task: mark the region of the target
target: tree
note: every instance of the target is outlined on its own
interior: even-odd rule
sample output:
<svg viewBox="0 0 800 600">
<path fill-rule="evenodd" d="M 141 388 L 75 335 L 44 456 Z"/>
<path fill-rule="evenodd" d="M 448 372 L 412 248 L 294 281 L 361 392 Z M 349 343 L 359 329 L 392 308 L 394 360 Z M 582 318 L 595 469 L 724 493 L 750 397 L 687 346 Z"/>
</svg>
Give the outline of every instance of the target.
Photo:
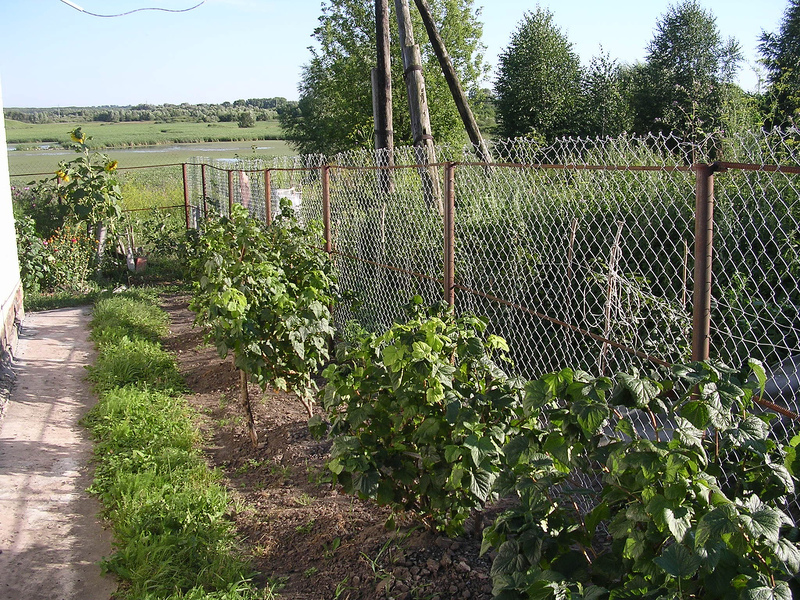
<svg viewBox="0 0 800 600">
<path fill-rule="evenodd" d="M 789 5 L 786 10 L 778 33 L 762 33 L 759 48 L 762 55 L 762 62 L 766 69 L 770 106 L 769 124 L 776 125 L 793 122 L 800 110 L 800 0 L 789 0 Z"/>
<path fill-rule="evenodd" d="M 673 133 L 694 138 L 703 133 L 712 131 L 720 126 L 723 113 L 723 98 L 726 85 L 731 85 L 742 58 L 738 42 L 734 38 L 723 39 L 716 25 L 716 20 L 712 13 L 703 9 L 696 0 L 686 0 L 676 5 L 671 6 L 657 23 L 655 36 L 649 44 L 646 63 L 633 69 L 633 101 L 636 113 L 635 130 L 639 133 L 654 132 Z"/>
<path fill-rule="evenodd" d="M 299 101 L 296 109 L 283 112 L 279 118 L 287 137 L 300 152 L 330 154 L 355 148 L 373 148 L 374 125 L 372 111 L 371 70 L 375 64 L 374 0 L 325 0 L 319 22 L 313 36 L 318 46 L 311 48 L 312 58 L 303 68 L 299 89 Z M 473 0 L 435 0 L 430 7 L 460 79 L 468 92 L 477 89 L 479 79 L 485 71 L 481 44 L 482 24 L 478 21 L 479 11 L 473 8 Z M 460 142 L 466 139 L 461 121 L 435 56 L 426 38 L 421 20 L 416 12 L 412 11 L 416 40 L 421 47 L 433 134 L 437 142 Z M 395 145 L 412 144 L 408 106 L 401 100 L 405 94 L 396 94 L 393 111 Z M 392 84 L 395 90 L 404 90 L 400 53 L 396 32 L 392 37 Z"/>
<path fill-rule="evenodd" d="M 580 93 L 580 61 L 567 38 L 553 22 L 553 12 L 539 7 L 536 11 L 526 13 L 512 37 L 509 46 L 500 54 L 495 89 L 497 104 L 498 131 L 503 137 L 541 136 L 548 141 L 569 131 Z"/>
<path fill-rule="evenodd" d="M 615 136 L 632 129 L 633 119 L 629 96 L 625 82 L 626 70 L 607 54 L 602 53 L 593 58 L 589 67 L 585 72 L 582 79 L 582 89 L 579 114 L 580 126 L 580 135 L 593 136 Z"/>
</svg>

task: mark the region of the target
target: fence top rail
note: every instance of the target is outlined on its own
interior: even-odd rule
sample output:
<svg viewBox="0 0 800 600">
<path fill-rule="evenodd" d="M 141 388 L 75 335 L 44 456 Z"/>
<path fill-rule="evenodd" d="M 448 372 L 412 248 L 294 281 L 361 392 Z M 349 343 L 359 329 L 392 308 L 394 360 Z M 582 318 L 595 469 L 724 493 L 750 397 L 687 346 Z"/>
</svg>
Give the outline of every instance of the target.
<svg viewBox="0 0 800 600">
<path fill-rule="evenodd" d="M 330 164 L 304 167 L 284 167 L 242 168 L 215 165 L 210 163 L 175 163 L 120 167 L 119 171 L 187 166 L 204 167 L 226 172 L 263 173 L 268 172 L 319 171 L 326 169 L 357 171 L 415 169 L 437 167 L 458 166 L 477 167 L 489 169 L 500 168 L 551 170 L 662 172 L 670 173 L 696 171 L 699 164 L 683 166 L 623 165 L 555 164 L 496 163 L 451 161 L 426 164 L 384 165 L 366 165 L 362 166 Z M 732 170 L 794 174 L 800 174 L 800 166 L 772 165 L 718 161 L 710 165 L 717 173 Z M 13 177 L 37 177 L 54 175 L 54 172 L 17 173 Z"/>
<path fill-rule="evenodd" d="M 747 171 L 752 171 L 775 172 L 794 174 L 800 174 L 800 167 L 796 166 L 780 165 L 769 165 L 746 163 L 740 163 L 719 161 L 713 164 L 720 170 L 725 170 L 729 169 Z"/>
</svg>

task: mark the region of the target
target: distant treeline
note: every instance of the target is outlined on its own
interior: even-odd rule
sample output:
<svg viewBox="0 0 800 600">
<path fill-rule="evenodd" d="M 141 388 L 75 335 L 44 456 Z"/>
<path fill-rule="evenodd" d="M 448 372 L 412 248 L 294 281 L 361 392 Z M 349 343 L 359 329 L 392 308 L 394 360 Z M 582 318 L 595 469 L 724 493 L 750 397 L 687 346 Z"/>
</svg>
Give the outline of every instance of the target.
<svg viewBox="0 0 800 600">
<path fill-rule="evenodd" d="M 61 107 L 45 108 L 4 108 L 4 118 L 33 124 L 50 123 L 121 122 L 152 121 L 168 123 L 173 122 L 239 122 L 245 114 L 257 121 L 276 120 L 284 111 L 293 110 L 298 103 L 281 97 L 272 98 L 255 98 L 217 104 L 192 104 L 188 103 L 155 105 L 143 104 L 132 106 Z"/>
</svg>

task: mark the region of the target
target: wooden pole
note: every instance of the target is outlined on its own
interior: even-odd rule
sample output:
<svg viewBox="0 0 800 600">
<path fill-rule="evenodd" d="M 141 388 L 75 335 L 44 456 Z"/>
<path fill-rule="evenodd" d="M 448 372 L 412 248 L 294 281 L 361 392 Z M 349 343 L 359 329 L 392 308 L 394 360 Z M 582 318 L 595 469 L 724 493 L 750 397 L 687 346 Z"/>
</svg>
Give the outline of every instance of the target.
<svg viewBox="0 0 800 600">
<path fill-rule="evenodd" d="M 692 361 L 706 361 L 710 354 L 711 292 L 712 280 L 713 218 L 714 192 L 714 173 L 717 169 L 717 165 L 696 164 L 694 168 L 696 175 L 695 247 L 692 341 Z"/>
<path fill-rule="evenodd" d="M 422 72 L 422 61 L 419 46 L 415 44 L 408 0 L 395 0 L 400 44 L 403 61 L 405 79 L 409 104 L 410 119 L 414 146 L 418 148 L 417 157 L 418 165 L 428 165 L 436 162 L 435 148 L 432 133 L 424 79 Z M 444 212 L 438 176 L 435 166 L 419 170 L 423 180 L 423 192 L 429 205 L 435 205 L 442 216 Z"/>
<path fill-rule="evenodd" d="M 394 147 L 393 134 L 392 101 L 391 72 L 390 36 L 390 20 L 388 0 L 375 0 L 377 66 L 373 71 L 373 96 L 375 131 L 375 140 L 376 150 L 386 150 L 386 165 L 390 166 L 394 165 L 393 154 Z"/>
<path fill-rule="evenodd" d="M 492 159 L 485 141 L 482 137 L 476 120 L 469 106 L 467 98 L 443 41 L 437 29 L 426 0 L 414 0 L 420 13 L 429 38 L 462 120 L 470 140 L 478 150 L 482 162 L 491 163 Z"/>
</svg>

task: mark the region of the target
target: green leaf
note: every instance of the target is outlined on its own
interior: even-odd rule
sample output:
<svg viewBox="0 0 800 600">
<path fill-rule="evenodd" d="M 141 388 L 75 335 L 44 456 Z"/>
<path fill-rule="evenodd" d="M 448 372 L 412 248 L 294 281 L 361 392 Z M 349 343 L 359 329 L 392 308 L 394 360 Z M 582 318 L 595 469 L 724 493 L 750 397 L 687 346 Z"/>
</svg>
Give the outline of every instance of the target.
<svg viewBox="0 0 800 600">
<path fill-rule="evenodd" d="M 421 443 L 428 443 L 434 440 L 440 429 L 441 423 L 437 418 L 431 417 L 427 417 L 414 434 L 414 439 Z"/>
<path fill-rule="evenodd" d="M 446 445 L 444 454 L 446 462 L 451 463 L 455 463 L 461 458 L 462 454 L 462 447 L 455 445 Z"/>
<path fill-rule="evenodd" d="M 737 531 L 737 521 L 738 513 L 732 504 L 728 503 L 719 506 L 702 516 L 698 521 L 695 532 L 695 548 L 706 547 L 712 547 L 717 544 L 725 536 Z"/>
<path fill-rule="evenodd" d="M 527 562 L 519 550 L 519 546 L 516 540 L 507 540 L 501 545 L 493 562 L 490 572 L 492 579 L 499 575 L 512 574 L 524 570 Z"/>
<path fill-rule="evenodd" d="M 708 426 L 710 422 L 710 410 L 706 403 L 702 401 L 689 401 L 680 410 L 680 415 L 690 422 L 694 427 L 701 430 L 705 430 Z"/>
<path fill-rule="evenodd" d="M 571 410 L 576 416 L 579 424 L 587 436 L 592 436 L 601 428 L 605 425 L 610 414 L 610 408 L 606 405 L 595 402 L 583 401 L 577 401 L 572 404 Z"/>
<path fill-rule="evenodd" d="M 739 521 L 745 529 L 754 538 L 763 537 L 772 542 L 777 543 L 779 537 L 781 525 L 786 518 L 778 510 L 760 502 L 757 497 L 753 496 L 744 504 L 751 509 L 749 514 L 742 512 L 739 516 Z"/>
<path fill-rule="evenodd" d="M 795 541 L 793 542 L 785 538 L 781 538 L 778 542 L 774 549 L 777 558 L 786 564 L 790 573 L 798 573 L 800 570 L 800 549 Z"/>
<path fill-rule="evenodd" d="M 623 373 L 617 374 L 617 387 L 612 395 L 611 402 L 617 404 L 627 407 L 643 409 L 648 407 L 651 401 L 658 395 L 659 391 L 658 387 L 651 381 L 647 379 L 643 379 Z"/>
<path fill-rule="evenodd" d="M 661 556 L 654 558 L 653 562 L 668 574 L 681 579 L 692 577 L 697 571 L 702 563 L 700 557 L 693 553 L 687 548 L 680 543 L 676 543 L 669 546 L 662 552 Z"/>
<path fill-rule="evenodd" d="M 750 600 L 792 600 L 792 593 L 787 583 L 782 581 L 778 581 L 774 588 L 763 586 L 753 588 L 745 590 L 744 597 Z"/>
<path fill-rule="evenodd" d="M 472 480 L 470 483 L 470 491 L 479 501 L 484 502 L 490 495 L 493 483 L 496 477 L 495 475 L 487 471 L 481 470 L 472 473 Z"/>
</svg>

